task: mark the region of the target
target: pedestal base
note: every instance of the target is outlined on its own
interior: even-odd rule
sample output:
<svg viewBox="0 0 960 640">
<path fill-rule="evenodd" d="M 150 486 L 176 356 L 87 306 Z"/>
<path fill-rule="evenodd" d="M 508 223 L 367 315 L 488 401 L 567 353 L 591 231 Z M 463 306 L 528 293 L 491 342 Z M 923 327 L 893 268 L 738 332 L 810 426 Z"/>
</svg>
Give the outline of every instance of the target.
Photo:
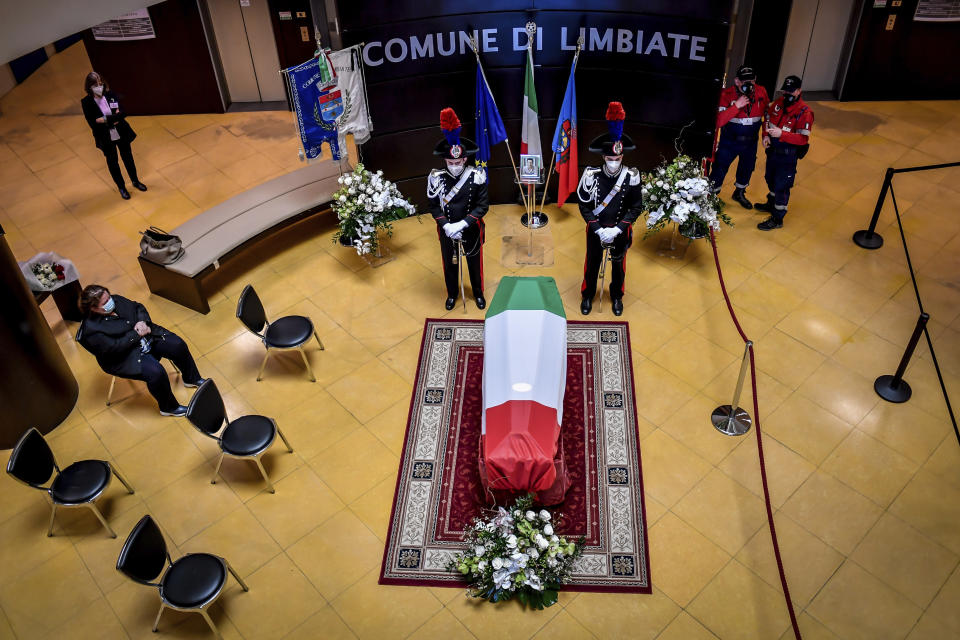
<svg viewBox="0 0 960 640">
<path fill-rule="evenodd" d="M 381 245 L 377 256 L 377 253 L 366 254 L 361 257 L 373 268 L 379 267 L 395 259 L 391 252 L 388 248 Z"/>
<path fill-rule="evenodd" d="M 752 425 L 752 419 L 749 413 L 739 407 L 735 409 L 730 405 L 721 405 L 714 410 L 711 417 L 712 422 L 715 428 L 722 433 L 732 436 L 738 436 L 743 435 L 749 431 Z"/>
<path fill-rule="evenodd" d="M 525 212 L 522 216 L 520 221 L 523 226 L 532 229 L 537 229 L 545 227 L 549 223 L 549 219 L 546 213 L 540 211 L 538 212 L 534 212 L 530 217 Z"/>
<path fill-rule="evenodd" d="M 883 239 L 881 235 L 875 232 L 871 232 L 868 230 L 859 230 L 853 234 L 853 241 L 862 248 L 873 250 L 880 248 L 883 244 Z"/>
<path fill-rule="evenodd" d="M 898 385 L 894 384 L 895 377 L 891 375 L 882 375 L 875 380 L 874 389 L 878 395 L 889 402 L 896 403 L 903 403 L 909 400 L 912 394 L 912 390 L 908 383 L 901 379 Z"/>
</svg>

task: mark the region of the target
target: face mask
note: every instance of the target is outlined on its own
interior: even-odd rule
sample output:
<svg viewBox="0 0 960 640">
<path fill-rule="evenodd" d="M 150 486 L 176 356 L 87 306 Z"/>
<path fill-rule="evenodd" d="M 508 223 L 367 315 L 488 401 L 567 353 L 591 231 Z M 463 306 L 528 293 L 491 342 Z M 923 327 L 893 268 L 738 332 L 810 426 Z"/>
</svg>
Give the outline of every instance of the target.
<svg viewBox="0 0 960 640">
<path fill-rule="evenodd" d="M 107 313 L 112 313 L 115 308 L 115 303 L 111 296 L 109 297 L 107 302 L 102 307 L 103 311 Z"/>
<path fill-rule="evenodd" d="M 95 95 L 99 97 L 102 96 L 104 88 L 102 85 L 92 86 L 92 90 Z"/>
<path fill-rule="evenodd" d="M 797 101 L 798 98 L 799 97 L 791 94 L 785 94 L 783 99 L 784 105 L 788 107 L 792 105 Z"/>
<path fill-rule="evenodd" d="M 613 173 L 618 172 L 622 164 L 622 160 L 605 160 L 605 165 L 608 172 Z"/>
<path fill-rule="evenodd" d="M 466 165 L 457 163 L 458 164 L 447 163 L 447 169 L 454 177 L 459 176 L 463 171 Z"/>
</svg>

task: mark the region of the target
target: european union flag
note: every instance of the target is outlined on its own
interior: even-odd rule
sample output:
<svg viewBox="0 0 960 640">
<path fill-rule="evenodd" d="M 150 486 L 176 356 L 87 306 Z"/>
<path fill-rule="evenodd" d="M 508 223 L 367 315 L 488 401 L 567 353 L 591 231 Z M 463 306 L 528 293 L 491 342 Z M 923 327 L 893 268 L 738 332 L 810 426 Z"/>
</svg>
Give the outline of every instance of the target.
<svg viewBox="0 0 960 640">
<path fill-rule="evenodd" d="M 478 63 L 476 75 L 476 107 L 475 111 L 476 121 L 476 140 L 478 147 L 475 162 L 478 167 L 485 172 L 487 164 L 491 155 L 491 148 L 507 139 L 504 125 L 483 75 L 480 65 Z"/>
</svg>

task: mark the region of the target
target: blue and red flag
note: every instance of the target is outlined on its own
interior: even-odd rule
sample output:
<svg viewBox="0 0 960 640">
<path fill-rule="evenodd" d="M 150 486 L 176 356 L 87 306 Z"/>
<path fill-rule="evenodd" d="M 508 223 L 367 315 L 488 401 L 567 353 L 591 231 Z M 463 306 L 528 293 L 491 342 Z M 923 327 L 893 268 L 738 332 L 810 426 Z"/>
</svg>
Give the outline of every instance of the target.
<svg viewBox="0 0 960 640">
<path fill-rule="evenodd" d="M 559 179 L 557 204 L 563 204 L 571 192 L 576 189 L 578 181 L 577 135 L 575 72 L 576 58 L 572 65 L 563 101 L 552 143 L 552 148 L 556 155 L 556 169 Z"/>
<path fill-rule="evenodd" d="M 485 172 L 491 153 L 491 148 L 507 139 L 504 125 L 482 71 L 478 62 L 476 74 L 476 107 L 475 111 L 476 121 L 476 139 L 478 150 L 475 159 L 476 167 Z"/>
</svg>

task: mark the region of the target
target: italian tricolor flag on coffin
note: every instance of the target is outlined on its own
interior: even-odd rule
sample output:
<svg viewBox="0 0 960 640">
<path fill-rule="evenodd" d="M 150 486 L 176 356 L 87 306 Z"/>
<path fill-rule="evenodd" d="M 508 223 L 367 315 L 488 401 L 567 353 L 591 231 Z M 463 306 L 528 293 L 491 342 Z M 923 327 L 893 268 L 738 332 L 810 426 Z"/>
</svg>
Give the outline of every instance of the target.
<svg viewBox="0 0 960 640">
<path fill-rule="evenodd" d="M 557 455 L 566 379 L 567 349 L 566 333 L 567 325 L 561 299 L 554 279 L 547 277 L 503 277 L 486 315 L 484 334 L 482 456 L 490 488 L 523 491 L 543 491 L 551 487 L 557 478 L 554 460 Z"/>
</svg>

